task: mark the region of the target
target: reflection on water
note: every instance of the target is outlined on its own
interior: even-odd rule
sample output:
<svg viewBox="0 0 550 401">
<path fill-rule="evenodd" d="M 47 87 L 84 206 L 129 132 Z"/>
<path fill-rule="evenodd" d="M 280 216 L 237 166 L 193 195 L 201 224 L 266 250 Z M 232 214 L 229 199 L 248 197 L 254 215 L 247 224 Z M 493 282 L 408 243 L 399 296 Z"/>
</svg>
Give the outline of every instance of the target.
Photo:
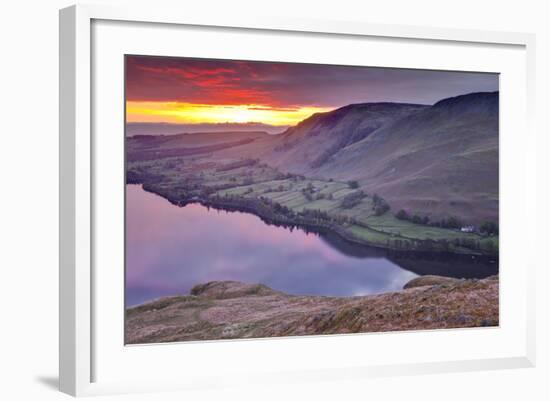
<svg viewBox="0 0 550 401">
<path fill-rule="evenodd" d="M 261 283 L 290 294 L 345 296 L 372 294 L 398 290 L 418 273 L 427 274 L 418 268 L 424 262 L 405 257 L 406 261 L 379 249 L 354 246 L 328 233 L 320 235 L 266 224 L 258 217 L 250 214 L 209 209 L 196 203 L 178 208 L 157 195 L 146 192 L 136 185 L 127 185 L 126 226 L 126 302 L 129 306 L 167 295 L 186 294 L 196 284 L 216 280 L 234 280 L 253 283 Z M 446 265 L 446 261 L 430 260 L 428 266 Z"/>
<path fill-rule="evenodd" d="M 379 257 L 384 257 L 403 268 L 412 272 L 418 275 L 438 275 L 459 278 L 483 278 L 493 275 L 498 274 L 498 258 L 478 255 L 461 254 L 440 252 L 401 251 L 389 250 L 379 248 L 360 246 L 352 243 L 333 233 L 328 232 L 320 234 L 321 238 L 337 249 L 350 256 L 365 258 L 378 256 Z"/>
</svg>

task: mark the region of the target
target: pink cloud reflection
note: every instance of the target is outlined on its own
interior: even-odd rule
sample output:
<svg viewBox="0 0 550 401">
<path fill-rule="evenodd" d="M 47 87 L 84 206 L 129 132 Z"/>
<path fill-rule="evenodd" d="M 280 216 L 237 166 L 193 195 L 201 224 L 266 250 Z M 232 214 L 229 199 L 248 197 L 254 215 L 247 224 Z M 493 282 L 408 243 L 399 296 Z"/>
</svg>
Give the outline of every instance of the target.
<svg viewBox="0 0 550 401">
<path fill-rule="evenodd" d="M 128 304 L 135 304 L 161 296 L 187 293 L 194 285 L 214 280 L 233 280 L 267 284 L 273 288 L 294 294 L 349 295 L 365 291 L 372 293 L 402 287 L 401 268 L 385 258 L 358 258 L 341 253 L 315 234 L 308 234 L 298 229 L 291 231 L 266 224 L 255 215 L 212 210 L 208 211 L 201 205 L 188 205 L 182 208 L 176 207 L 157 195 L 143 191 L 139 186 L 127 185 L 126 252 L 126 295 Z"/>
</svg>

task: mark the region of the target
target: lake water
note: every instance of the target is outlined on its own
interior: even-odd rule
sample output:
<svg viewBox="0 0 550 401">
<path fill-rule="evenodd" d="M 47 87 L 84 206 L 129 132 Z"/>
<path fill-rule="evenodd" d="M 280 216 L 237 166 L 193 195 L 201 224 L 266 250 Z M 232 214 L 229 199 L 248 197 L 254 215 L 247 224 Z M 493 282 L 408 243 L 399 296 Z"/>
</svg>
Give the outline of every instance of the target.
<svg viewBox="0 0 550 401">
<path fill-rule="evenodd" d="M 494 273 L 498 270 L 496 261 L 452 255 L 430 255 L 394 253 L 378 249 L 353 245 L 331 234 L 308 233 L 301 229 L 290 229 L 264 223 L 259 217 L 246 213 L 209 209 L 199 204 L 177 207 L 160 196 L 144 191 L 139 185 L 127 185 L 126 226 L 126 305 L 130 306 L 168 295 L 188 294 L 193 285 L 216 280 L 233 280 L 252 283 L 263 283 L 274 289 L 297 295 L 351 296 L 372 294 L 398 290 L 407 282 L 419 274 L 438 274 L 461 277 L 483 277 Z"/>
</svg>

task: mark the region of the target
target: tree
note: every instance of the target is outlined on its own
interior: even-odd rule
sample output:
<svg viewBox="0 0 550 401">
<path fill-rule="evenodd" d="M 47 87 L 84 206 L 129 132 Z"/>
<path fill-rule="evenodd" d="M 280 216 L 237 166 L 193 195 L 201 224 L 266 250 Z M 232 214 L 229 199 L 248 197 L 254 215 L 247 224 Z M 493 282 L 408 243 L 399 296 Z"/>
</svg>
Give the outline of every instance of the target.
<svg viewBox="0 0 550 401">
<path fill-rule="evenodd" d="M 341 203 L 341 207 L 348 209 L 352 208 L 360 203 L 362 199 L 366 196 L 363 191 L 359 190 L 348 194 L 344 197 Z"/>
<path fill-rule="evenodd" d="M 453 216 L 451 216 L 446 220 L 442 220 L 441 223 L 441 227 L 448 228 L 459 228 L 462 226 L 462 222 L 457 218 Z"/>
<path fill-rule="evenodd" d="M 387 212 L 390 208 L 389 204 L 387 204 L 384 200 L 375 205 L 374 210 L 376 216 L 380 216 Z"/>
<path fill-rule="evenodd" d="M 354 180 L 349 180 L 348 183 L 349 188 L 354 189 L 355 189 L 359 188 L 359 184 L 358 181 Z"/>
<path fill-rule="evenodd" d="M 490 253 L 494 253 L 497 251 L 497 247 L 496 246 L 493 242 L 492 240 L 488 240 L 485 244 L 484 242 L 484 247 L 485 251 Z"/>
<path fill-rule="evenodd" d="M 450 244 L 448 240 L 446 239 L 439 239 L 437 242 L 442 250 L 445 251 L 449 251 L 450 249 Z"/>
<path fill-rule="evenodd" d="M 400 220 L 409 220 L 410 216 L 408 214 L 405 210 L 401 209 L 396 213 L 395 217 Z"/>
<path fill-rule="evenodd" d="M 482 223 L 480 226 L 480 232 L 481 232 L 488 235 L 496 235 L 499 233 L 499 229 L 497 224 L 496 223 L 487 221 L 487 222 Z"/>
<path fill-rule="evenodd" d="M 374 211 L 376 216 L 378 216 L 382 215 L 387 212 L 390 208 L 389 204 L 381 197 L 377 194 L 376 193 L 372 195 L 373 209 Z"/>
</svg>

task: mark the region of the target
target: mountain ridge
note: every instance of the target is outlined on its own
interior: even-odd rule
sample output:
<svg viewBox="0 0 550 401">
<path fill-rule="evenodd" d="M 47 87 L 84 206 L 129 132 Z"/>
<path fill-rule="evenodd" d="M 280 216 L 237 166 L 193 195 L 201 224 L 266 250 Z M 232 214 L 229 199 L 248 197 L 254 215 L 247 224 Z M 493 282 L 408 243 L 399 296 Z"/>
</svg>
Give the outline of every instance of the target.
<svg viewBox="0 0 550 401">
<path fill-rule="evenodd" d="M 388 200 L 394 212 L 400 209 L 434 218 L 455 216 L 467 221 L 478 223 L 484 220 L 497 221 L 498 214 L 498 92 L 477 92 L 440 100 L 431 106 L 423 106 L 395 117 L 386 116 L 385 121 L 362 138 L 350 143 L 337 143 L 336 148 L 324 147 L 316 151 L 325 157 L 319 163 L 311 162 L 311 157 L 299 148 L 290 153 L 295 161 L 278 164 L 288 172 L 343 179 L 356 180 L 364 190 L 381 195 Z M 346 111 L 355 109 L 345 106 L 337 110 L 337 121 L 346 120 Z M 368 125 L 369 115 L 362 115 L 356 124 Z M 307 145 L 309 154 L 315 153 L 315 144 L 310 141 Z M 272 158 L 278 157 L 285 161 L 280 148 Z M 307 137 L 310 133 L 300 131 L 300 137 Z M 330 120 L 332 111 L 324 114 Z M 287 137 L 287 144 L 293 137 Z"/>
<path fill-rule="evenodd" d="M 296 172 L 305 173 L 311 169 L 320 167 L 334 154 L 343 148 L 366 138 L 379 128 L 391 121 L 398 119 L 427 107 L 423 105 L 382 102 L 380 103 L 363 103 L 347 105 L 329 112 L 317 113 L 304 120 L 295 126 L 287 129 L 277 140 L 272 155 L 267 155 L 268 162 L 276 166 L 284 166 Z"/>
</svg>

